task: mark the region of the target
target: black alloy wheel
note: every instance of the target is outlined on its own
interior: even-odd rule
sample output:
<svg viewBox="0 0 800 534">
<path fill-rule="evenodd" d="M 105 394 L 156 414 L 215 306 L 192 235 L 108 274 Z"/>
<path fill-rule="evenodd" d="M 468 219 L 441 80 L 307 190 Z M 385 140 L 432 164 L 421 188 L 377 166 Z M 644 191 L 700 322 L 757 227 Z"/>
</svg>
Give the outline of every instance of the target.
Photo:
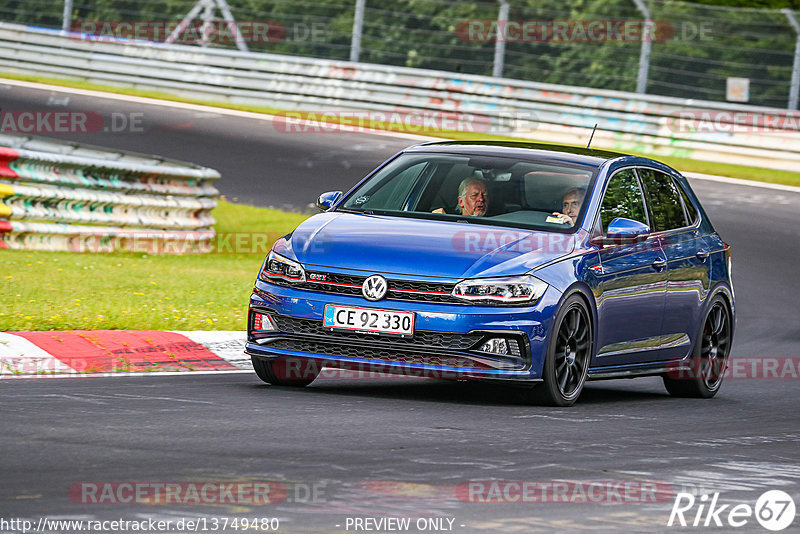
<svg viewBox="0 0 800 534">
<path fill-rule="evenodd" d="M 671 395 L 681 397 L 712 398 L 720 389 L 727 367 L 731 344 L 731 315 L 723 297 L 716 296 L 710 305 L 703 324 L 703 329 L 697 342 L 687 370 L 681 370 L 669 373 L 663 376 L 664 385 Z"/>
</svg>

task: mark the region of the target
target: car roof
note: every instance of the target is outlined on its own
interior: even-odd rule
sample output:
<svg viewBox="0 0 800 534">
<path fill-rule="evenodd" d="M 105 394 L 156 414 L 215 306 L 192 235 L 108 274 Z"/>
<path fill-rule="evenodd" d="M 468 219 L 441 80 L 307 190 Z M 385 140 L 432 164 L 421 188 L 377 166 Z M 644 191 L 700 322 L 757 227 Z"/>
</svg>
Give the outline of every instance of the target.
<svg viewBox="0 0 800 534">
<path fill-rule="evenodd" d="M 586 165 L 599 166 L 607 160 L 623 157 L 628 155 L 610 151 L 564 145 L 559 145 L 540 143 L 505 141 L 445 141 L 441 142 L 432 142 L 415 145 L 407 149 L 406 152 L 444 152 L 456 154 L 513 157 L 528 160 L 580 163 Z"/>
</svg>

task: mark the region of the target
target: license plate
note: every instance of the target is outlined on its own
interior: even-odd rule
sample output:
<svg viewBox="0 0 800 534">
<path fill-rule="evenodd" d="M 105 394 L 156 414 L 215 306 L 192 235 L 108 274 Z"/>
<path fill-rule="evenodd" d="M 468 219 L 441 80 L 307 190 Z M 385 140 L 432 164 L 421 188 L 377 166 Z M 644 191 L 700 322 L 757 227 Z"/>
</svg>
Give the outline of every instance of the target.
<svg viewBox="0 0 800 534">
<path fill-rule="evenodd" d="M 405 337 L 413 335 L 415 314 L 411 312 L 405 312 L 333 305 L 327 304 L 324 309 L 324 317 L 323 326 L 332 329 L 341 329 L 381 335 L 391 335 Z"/>
</svg>

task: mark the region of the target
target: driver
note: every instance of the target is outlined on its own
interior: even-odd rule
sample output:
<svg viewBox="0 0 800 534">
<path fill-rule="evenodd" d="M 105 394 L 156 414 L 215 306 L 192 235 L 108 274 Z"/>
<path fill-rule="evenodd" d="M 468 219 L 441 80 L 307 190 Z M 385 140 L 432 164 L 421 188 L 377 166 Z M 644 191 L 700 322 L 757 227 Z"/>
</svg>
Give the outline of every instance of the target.
<svg viewBox="0 0 800 534">
<path fill-rule="evenodd" d="M 575 187 L 570 189 L 564 194 L 561 212 L 553 212 L 553 216 L 560 217 L 565 224 L 574 225 L 581 208 L 583 199 L 584 199 L 587 189 Z"/>
<path fill-rule="evenodd" d="M 469 216 L 485 216 L 488 208 L 489 198 L 486 182 L 480 178 L 472 177 L 468 177 L 461 181 L 458 190 L 458 202 L 462 215 Z M 432 213 L 445 214 L 444 208 L 438 208 Z"/>
</svg>

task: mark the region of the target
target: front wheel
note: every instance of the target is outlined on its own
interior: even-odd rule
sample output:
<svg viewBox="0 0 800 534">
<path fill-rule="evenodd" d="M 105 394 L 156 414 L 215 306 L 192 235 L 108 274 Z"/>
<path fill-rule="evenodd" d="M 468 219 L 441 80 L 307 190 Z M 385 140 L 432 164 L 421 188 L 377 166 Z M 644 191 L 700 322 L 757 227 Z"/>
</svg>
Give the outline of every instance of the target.
<svg viewBox="0 0 800 534">
<path fill-rule="evenodd" d="M 536 386 L 531 392 L 532 400 L 545 405 L 566 407 L 574 404 L 582 391 L 587 375 L 593 346 L 592 325 L 589 312 L 584 300 L 576 295 L 567 298 L 556 316 L 543 368 L 543 384 Z"/>
<path fill-rule="evenodd" d="M 723 298 L 717 295 L 710 305 L 703 324 L 703 329 L 695 345 L 695 349 L 689 363 L 689 369 L 671 372 L 663 376 L 664 385 L 671 395 L 681 397 L 710 398 L 714 396 L 720 388 L 727 365 L 731 342 L 731 315 Z"/>
<path fill-rule="evenodd" d="M 258 377 L 263 381 L 271 385 L 282 386 L 304 387 L 311 383 L 319 374 L 319 369 L 315 366 L 313 361 L 307 361 L 291 358 L 264 359 L 251 356 L 252 365 Z"/>
</svg>

